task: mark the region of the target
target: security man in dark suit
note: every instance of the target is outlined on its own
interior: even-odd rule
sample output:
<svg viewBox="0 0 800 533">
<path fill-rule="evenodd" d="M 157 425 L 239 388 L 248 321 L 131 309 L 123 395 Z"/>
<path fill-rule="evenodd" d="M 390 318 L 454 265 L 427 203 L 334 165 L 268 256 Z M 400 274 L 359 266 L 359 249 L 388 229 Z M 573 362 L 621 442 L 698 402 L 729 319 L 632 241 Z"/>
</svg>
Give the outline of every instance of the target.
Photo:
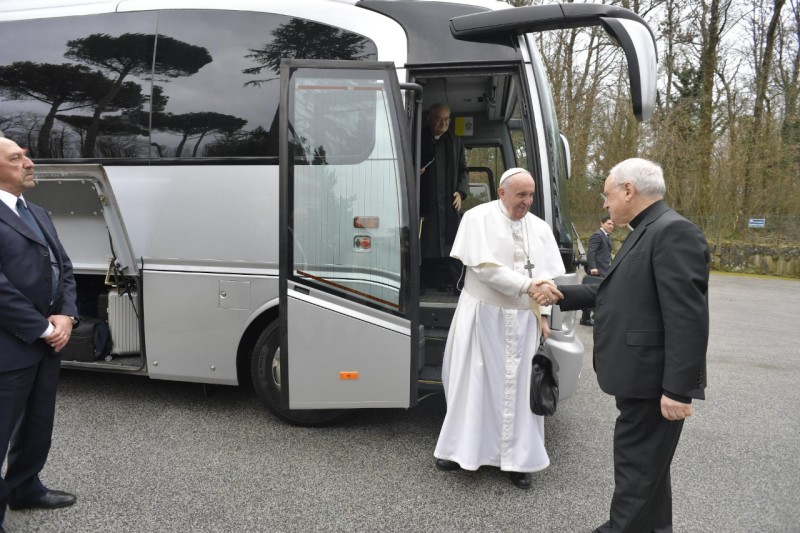
<svg viewBox="0 0 800 533">
<path fill-rule="evenodd" d="M 709 330 L 708 285 L 710 256 L 705 237 L 696 226 L 670 208 L 663 200 L 665 189 L 662 170 L 657 164 L 641 159 L 629 159 L 614 167 L 606 180 L 603 195 L 605 206 L 616 225 L 630 225 L 633 229 L 614 259 L 606 276 L 598 285 L 553 286 L 542 284 L 536 298 L 542 304 L 563 298 L 559 305 L 563 311 L 595 306 L 594 366 L 601 389 L 615 398 L 619 412 L 614 433 L 615 490 L 612 499 L 609 521 L 597 528 L 596 533 L 672 532 L 672 506 L 670 466 L 686 418 L 692 415 L 691 399 L 703 399 L 706 385 L 706 354 Z"/>
<path fill-rule="evenodd" d="M 46 488 L 39 478 L 50 449 L 55 409 L 55 397 L 60 368 L 59 352 L 69 341 L 73 326 L 77 324 L 76 289 L 71 262 L 57 236 L 54 225 L 45 210 L 24 200 L 21 193 L 35 186 L 33 162 L 27 157 L 26 152 L 10 139 L 0 138 L 0 458 L 8 452 L 6 475 L 0 481 L 0 532 L 7 506 L 13 509 L 38 508 L 56 508 L 71 505 L 77 500 L 73 494 Z"/>
<path fill-rule="evenodd" d="M 598 283 L 600 279 L 606 276 L 611 261 L 612 247 L 611 234 L 615 228 L 614 223 L 609 215 L 601 218 L 601 226 L 590 238 L 586 256 L 587 262 L 585 266 L 585 271 L 587 275 L 583 280 L 583 283 Z M 592 309 L 583 309 L 580 324 L 589 326 L 593 326 L 594 322 L 591 316 Z"/>
</svg>

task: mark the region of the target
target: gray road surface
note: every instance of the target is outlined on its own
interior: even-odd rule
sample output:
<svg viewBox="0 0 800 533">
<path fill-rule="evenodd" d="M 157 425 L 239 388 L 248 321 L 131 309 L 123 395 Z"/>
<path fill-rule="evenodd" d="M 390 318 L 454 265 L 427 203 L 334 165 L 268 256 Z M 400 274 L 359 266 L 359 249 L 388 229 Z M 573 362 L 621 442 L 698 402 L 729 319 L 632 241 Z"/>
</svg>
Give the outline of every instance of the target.
<svg viewBox="0 0 800 533">
<path fill-rule="evenodd" d="M 443 473 L 434 468 L 432 453 L 445 409 L 441 396 L 426 400 L 414 410 L 366 410 L 336 428 L 306 429 L 289 426 L 266 414 L 250 390 L 220 386 L 207 397 L 201 385 L 153 381 L 146 378 L 65 371 L 62 376 L 53 449 L 42 479 L 51 487 L 75 492 L 79 499 L 74 507 L 53 511 L 9 511 L 5 525 L 9 533 L 358 531 L 495 532 L 588 532 L 605 520 L 613 486 L 611 454 L 613 421 L 616 413 L 612 399 L 598 391 L 588 354 L 578 391 L 545 426 L 552 466 L 533 477 L 533 489 L 526 492 L 514 488 L 503 473 L 486 467 L 475 473 Z M 673 467 L 675 532 L 800 532 L 800 361 L 798 357 L 800 281 L 723 275 L 712 275 L 712 320 L 707 401 L 696 403 L 696 414 L 686 424 Z M 580 335 L 591 351 L 591 329 L 581 326 Z"/>
</svg>

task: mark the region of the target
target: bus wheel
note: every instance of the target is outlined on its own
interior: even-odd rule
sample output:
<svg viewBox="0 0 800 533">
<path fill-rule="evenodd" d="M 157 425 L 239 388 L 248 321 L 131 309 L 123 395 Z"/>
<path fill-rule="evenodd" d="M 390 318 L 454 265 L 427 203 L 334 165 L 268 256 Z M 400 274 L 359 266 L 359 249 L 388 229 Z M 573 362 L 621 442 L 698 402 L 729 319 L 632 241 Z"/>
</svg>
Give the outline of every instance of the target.
<svg viewBox="0 0 800 533">
<path fill-rule="evenodd" d="M 259 397 L 265 402 L 267 409 L 279 418 L 294 425 L 305 426 L 321 426 L 333 424 L 345 418 L 350 411 L 344 410 L 300 410 L 284 409 L 281 404 L 280 341 L 279 325 L 277 321 L 271 324 L 262 332 L 257 341 L 251 357 L 251 374 L 254 387 Z"/>
</svg>

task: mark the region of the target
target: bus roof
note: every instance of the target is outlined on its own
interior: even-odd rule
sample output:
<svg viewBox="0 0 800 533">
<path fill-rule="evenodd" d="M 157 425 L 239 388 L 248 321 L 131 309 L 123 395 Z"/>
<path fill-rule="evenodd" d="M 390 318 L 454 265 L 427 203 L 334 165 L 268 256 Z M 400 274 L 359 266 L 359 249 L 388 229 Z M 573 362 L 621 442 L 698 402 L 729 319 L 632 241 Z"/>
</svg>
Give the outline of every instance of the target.
<svg viewBox="0 0 800 533">
<path fill-rule="evenodd" d="M 223 2 L 216 0 L 47 0 L 3 0 L 0 4 L 0 13 L 11 15 L 2 17 L 7 20 L 19 18 L 38 18 L 42 17 L 106 13 L 117 11 L 162 9 L 222 9 L 264 11 L 270 11 L 273 6 L 285 5 L 285 0 L 230 0 Z M 458 4 L 475 6 L 490 10 L 511 8 L 510 5 L 494 0 L 416 0 L 412 3 L 435 2 L 441 4 Z M 362 0 L 296 0 L 310 5 L 343 4 L 354 6 L 360 4 Z M 402 3 L 408 0 L 388 0 L 392 2 Z"/>
</svg>

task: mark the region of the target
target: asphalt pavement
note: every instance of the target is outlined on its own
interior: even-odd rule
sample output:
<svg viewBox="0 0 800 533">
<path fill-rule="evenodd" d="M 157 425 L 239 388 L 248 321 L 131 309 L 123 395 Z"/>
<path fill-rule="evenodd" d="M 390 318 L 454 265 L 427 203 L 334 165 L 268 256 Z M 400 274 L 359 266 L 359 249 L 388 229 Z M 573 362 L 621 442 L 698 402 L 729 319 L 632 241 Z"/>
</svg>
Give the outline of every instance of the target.
<svg viewBox="0 0 800 533">
<path fill-rule="evenodd" d="M 427 399 L 412 410 L 363 410 L 336 427 L 314 429 L 291 427 L 268 414 L 249 388 L 215 387 L 71 370 L 62 372 L 53 449 L 41 479 L 50 487 L 75 492 L 79 501 L 69 509 L 8 511 L 5 527 L 8 533 L 225 532 L 588 532 L 606 520 L 613 486 L 612 431 L 616 413 L 613 400 L 599 391 L 591 367 L 591 327 L 578 326 L 587 351 L 578 390 L 545 425 L 551 467 L 534 475 L 531 491 L 517 490 L 503 473 L 487 466 L 474 473 L 437 471 L 432 454 L 446 407 L 440 394 Z M 707 401 L 695 402 L 695 415 L 688 420 L 672 466 L 675 532 L 800 532 L 800 328 L 800 280 L 713 274 L 711 284 L 712 331 L 709 348 Z"/>
</svg>

